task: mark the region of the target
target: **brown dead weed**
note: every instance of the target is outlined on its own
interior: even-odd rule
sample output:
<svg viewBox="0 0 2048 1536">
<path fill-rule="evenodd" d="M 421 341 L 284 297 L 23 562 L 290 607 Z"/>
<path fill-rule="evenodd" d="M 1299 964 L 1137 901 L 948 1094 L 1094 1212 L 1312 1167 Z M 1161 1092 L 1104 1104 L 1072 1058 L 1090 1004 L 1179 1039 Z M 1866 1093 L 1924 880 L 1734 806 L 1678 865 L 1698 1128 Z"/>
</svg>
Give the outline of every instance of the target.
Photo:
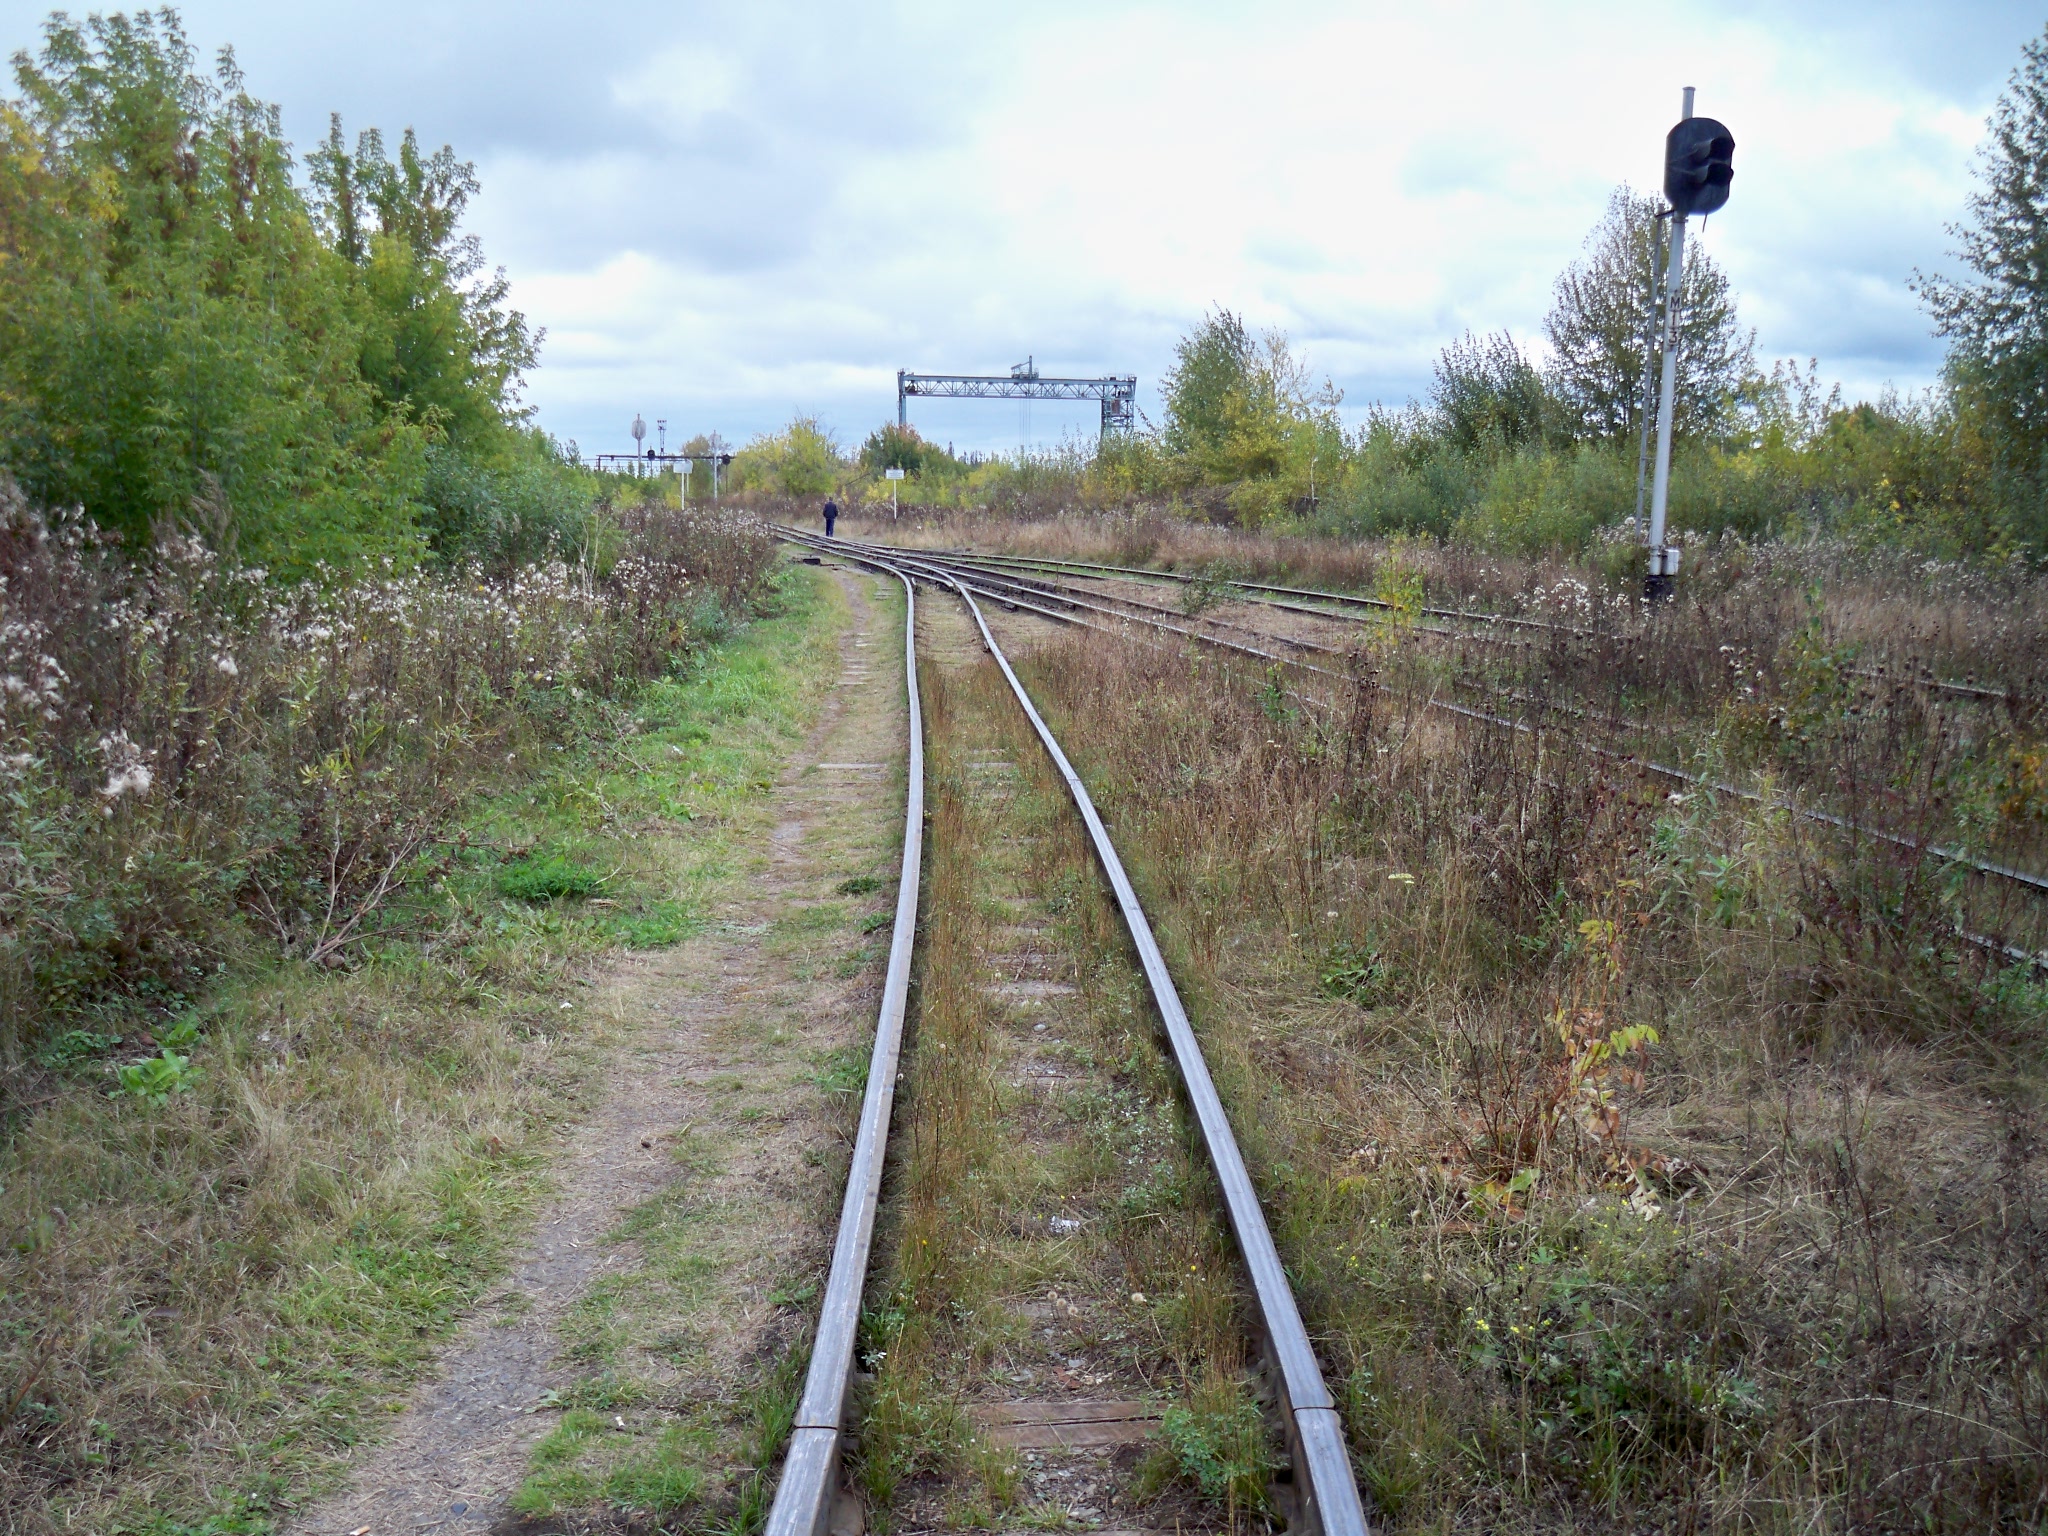
<svg viewBox="0 0 2048 1536">
<path fill-rule="evenodd" d="M 1521 737 L 1372 691 L 1320 724 L 1265 684 L 1203 659 L 1086 638 L 1039 651 L 1027 672 L 1117 832 L 1169 946 L 1333 1378 L 1342 1384 L 1355 1450 L 1394 1528 L 1755 1529 L 2034 1529 L 2048 1501 L 2048 1221 L 2040 1043 L 2048 998 L 1953 939 L 1939 906 L 1875 899 L 1917 875 L 1845 844 L 1801 836 L 1754 808 L 1619 778 L 1559 736 Z M 1826 892 L 1863 893 L 1854 913 Z"/>
</svg>

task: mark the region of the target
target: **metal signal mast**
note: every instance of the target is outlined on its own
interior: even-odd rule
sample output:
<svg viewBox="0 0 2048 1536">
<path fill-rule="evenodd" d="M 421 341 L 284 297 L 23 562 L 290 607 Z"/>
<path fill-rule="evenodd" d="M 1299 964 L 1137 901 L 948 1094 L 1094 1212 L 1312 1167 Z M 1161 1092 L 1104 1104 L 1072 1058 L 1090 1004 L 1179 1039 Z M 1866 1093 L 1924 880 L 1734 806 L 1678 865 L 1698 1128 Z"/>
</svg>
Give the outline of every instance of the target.
<svg viewBox="0 0 2048 1536">
<path fill-rule="evenodd" d="M 1670 596 L 1679 566 L 1680 548 L 1665 544 L 1679 332 L 1679 297 L 1682 292 L 1688 216 L 1710 216 L 1729 202 L 1735 139 L 1719 120 L 1694 116 L 1695 89 L 1689 85 L 1683 89 L 1681 119 L 1667 134 L 1664 191 L 1670 205 L 1671 231 L 1661 314 L 1661 383 L 1656 416 L 1657 442 L 1648 537 L 1649 566 L 1644 595 L 1655 600 Z"/>
<path fill-rule="evenodd" d="M 1014 399 L 1099 400 L 1101 411 L 1101 433 L 1106 436 L 1127 434 L 1135 428 L 1136 376 L 1065 378 L 1041 376 L 1033 359 L 1013 366 L 1008 376 L 924 374 L 898 370 L 898 427 L 907 426 L 907 398 L 913 396 Z"/>
</svg>

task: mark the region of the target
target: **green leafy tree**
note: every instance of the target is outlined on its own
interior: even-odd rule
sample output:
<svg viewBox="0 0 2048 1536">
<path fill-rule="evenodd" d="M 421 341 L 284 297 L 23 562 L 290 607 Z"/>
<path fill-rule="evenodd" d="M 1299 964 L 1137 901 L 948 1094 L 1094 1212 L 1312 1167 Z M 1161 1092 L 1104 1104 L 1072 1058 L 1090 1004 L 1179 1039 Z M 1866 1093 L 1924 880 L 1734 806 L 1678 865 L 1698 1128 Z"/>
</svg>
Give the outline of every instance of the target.
<svg viewBox="0 0 2048 1536">
<path fill-rule="evenodd" d="M 1306 364 L 1294 355 L 1284 334 L 1275 331 L 1255 339 L 1237 314 L 1218 308 L 1177 344 L 1175 362 L 1163 381 L 1166 420 L 1160 435 L 1163 447 L 1180 466 L 1183 481 L 1209 485 L 1261 480 L 1306 486 L 1313 464 L 1332 464 L 1341 452 L 1342 430 L 1335 412 L 1342 396 L 1326 381 L 1318 386 Z"/>
<path fill-rule="evenodd" d="M 1545 379 L 1567 434 L 1584 439 L 1619 439 L 1638 434 L 1645 405 L 1646 332 L 1650 322 L 1650 270 L 1660 200 L 1623 185 L 1611 194 L 1604 217 L 1587 237 L 1583 255 L 1558 276 L 1544 330 L 1553 354 Z M 1729 280 L 1699 241 L 1696 223 L 1690 229 L 1680 296 L 1674 426 L 1679 435 L 1701 435 L 1734 426 L 1745 389 L 1755 378 L 1754 333 L 1741 329 Z"/>
<path fill-rule="evenodd" d="M 913 426 L 884 423 L 868 435 L 858 455 L 861 466 L 872 473 L 891 468 L 903 469 L 910 476 L 920 477 L 960 470 L 965 468 L 947 449 L 923 439 Z"/>
<path fill-rule="evenodd" d="M 1161 437 L 1168 451 L 1185 460 L 1214 459 L 1225 453 L 1254 390 L 1258 347 L 1239 316 L 1220 308 L 1176 344 L 1175 363 L 1163 379 L 1165 422 Z"/>
<path fill-rule="evenodd" d="M 336 113 L 324 145 L 307 157 L 316 217 L 333 248 L 354 269 L 356 308 L 362 331 L 361 371 L 384 407 L 441 426 L 454 443 L 472 449 L 499 444 L 506 422 L 523 418 L 518 403 L 521 372 L 534 365 L 542 336 L 505 303 L 509 290 L 502 268 L 488 275 L 478 239 L 460 233 L 461 218 L 480 187 L 472 163 L 459 160 L 449 145 L 424 156 L 414 129 L 406 129 L 395 161 L 386 154 L 382 133 L 374 127 L 359 134 L 352 153 Z"/>
<path fill-rule="evenodd" d="M 212 78 L 202 77 L 175 14 L 167 11 L 48 21 L 40 55 L 18 54 L 12 64 L 19 93 L 0 120 L 0 459 L 36 499 L 80 506 L 104 526 L 139 540 L 161 521 L 183 519 L 197 503 L 234 510 L 229 533 L 256 559 L 345 561 L 361 548 L 405 548 L 411 539 L 411 499 L 425 439 L 406 423 L 380 421 L 357 367 L 358 345 L 341 266 L 323 243 L 295 184 L 276 109 L 249 96 L 231 53 L 223 50 Z"/>
<path fill-rule="evenodd" d="M 2048 549 L 2048 34 L 2027 44 L 2018 68 L 1989 120 L 1990 137 L 1980 153 L 1979 188 L 1970 199 L 1968 223 L 1950 228 L 1970 277 L 1919 276 L 1917 286 L 1951 348 L 1945 373 L 1959 408 L 1989 447 L 2005 524 L 2001 536 Z"/>
<path fill-rule="evenodd" d="M 832 492 L 846 468 L 836 442 L 815 416 L 798 416 L 780 433 L 763 435 L 736 454 L 731 470 L 735 489 L 761 489 L 797 498 L 820 498 Z"/>
<path fill-rule="evenodd" d="M 1476 338 L 1471 332 L 1443 349 L 1435 366 L 1429 413 L 1437 437 L 1462 452 L 1496 451 L 1542 445 L 1552 411 L 1542 377 L 1507 330 Z"/>
</svg>

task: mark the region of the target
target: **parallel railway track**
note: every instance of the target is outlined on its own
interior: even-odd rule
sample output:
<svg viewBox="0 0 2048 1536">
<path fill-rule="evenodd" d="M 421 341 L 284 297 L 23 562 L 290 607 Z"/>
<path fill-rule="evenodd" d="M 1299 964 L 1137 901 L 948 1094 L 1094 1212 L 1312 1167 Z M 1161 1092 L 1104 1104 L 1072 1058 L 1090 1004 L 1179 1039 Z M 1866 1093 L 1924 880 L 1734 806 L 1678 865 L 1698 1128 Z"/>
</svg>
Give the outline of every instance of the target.
<svg viewBox="0 0 2048 1536">
<path fill-rule="evenodd" d="M 2012 687 L 1988 687 L 1973 680 L 1940 679 L 1926 664 L 1903 660 L 1895 666 L 1848 668 L 1850 674 L 1866 681 L 1903 684 L 1921 691 L 2030 714 L 2048 707 L 2048 700 Z M 1243 601 L 1284 612 L 1322 619 L 1340 619 L 1353 612 L 1390 612 L 1398 606 L 1387 600 L 1358 594 L 1230 579 L 1217 583 Z M 932 554 L 987 569 L 1061 572 L 1094 579 L 1112 578 L 1189 585 L 1200 579 L 1187 573 L 1055 559 L 943 550 Z M 1413 610 L 1426 618 L 1457 621 L 1516 631 L 1533 631 L 1582 639 L 1627 642 L 1631 634 L 1478 610 L 1425 605 Z M 1420 636 L 1484 644 L 1508 643 L 1499 634 L 1418 624 L 1412 632 Z"/>
<path fill-rule="evenodd" d="M 1228 635 L 1155 604 L 1075 588 L 1054 578 L 991 571 L 986 557 L 930 553 L 836 539 L 830 546 L 796 530 L 783 529 L 782 536 L 833 548 L 863 560 L 892 562 L 892 569 L 1067 625 L 1134 639 L 1132 627 L 1198 644 L 1269 668 L 1283 667 L 1303 679 L 1318 680 L 1331 692 L 1356 682 L 1348 664 L 1349 651 L 1321 642 L 1275 635 L 1240 624 L 1225 625 Z M 1589 753 L 1655 779 L 1779 808 L 1804 821 L 1954 865 L 1992 883 L 2014 887 L 2037 896 L 2048 895 L 2048 876 L 1997 861 L 1982 859 L 1944 843 L 1913 837 L 1779 795 L 1767 794 L 1633 752 L 1583 740 L 1577 744 Z M 1427 708 L 1526 735 L 1541 729 L 1530 720 L 1432 695 L 1423 701 Z M 1968 945 L 2009 962 L 2048 970 L 2048 953 L 1966 929 L 1959 935 Z M 1288 690 L 1291 697 L 1313 708 L 1332 709 L 1334 698 Z M 1589 715 L 1579 723 L 1611 723 Z"/>
</svg>

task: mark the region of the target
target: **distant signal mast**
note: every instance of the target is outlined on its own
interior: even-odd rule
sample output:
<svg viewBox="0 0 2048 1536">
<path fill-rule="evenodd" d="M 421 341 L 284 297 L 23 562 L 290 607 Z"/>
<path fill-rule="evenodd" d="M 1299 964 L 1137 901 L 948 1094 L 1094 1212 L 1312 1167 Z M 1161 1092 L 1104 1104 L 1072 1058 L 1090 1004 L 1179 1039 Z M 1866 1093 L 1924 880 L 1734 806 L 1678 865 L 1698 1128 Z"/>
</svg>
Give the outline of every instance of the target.
<svg viewBox="0 0 2048 1536">
<path fill-rule="evenodd" d="M 1031 357 L 1013 366 L 1009 374 L 989 376 L 916 373 L 901 369 L 898 373 L 898 425 L 907 428 L 907 400 L 910 396 L 1003 399 L 1096 400 L 1100 403 L 1102 436 L 1127 435 L 1135 429 L 1136 376 L 1109 376 L 1094 378 L 1045 377 L 1040 374 Z"/>
</svg>

